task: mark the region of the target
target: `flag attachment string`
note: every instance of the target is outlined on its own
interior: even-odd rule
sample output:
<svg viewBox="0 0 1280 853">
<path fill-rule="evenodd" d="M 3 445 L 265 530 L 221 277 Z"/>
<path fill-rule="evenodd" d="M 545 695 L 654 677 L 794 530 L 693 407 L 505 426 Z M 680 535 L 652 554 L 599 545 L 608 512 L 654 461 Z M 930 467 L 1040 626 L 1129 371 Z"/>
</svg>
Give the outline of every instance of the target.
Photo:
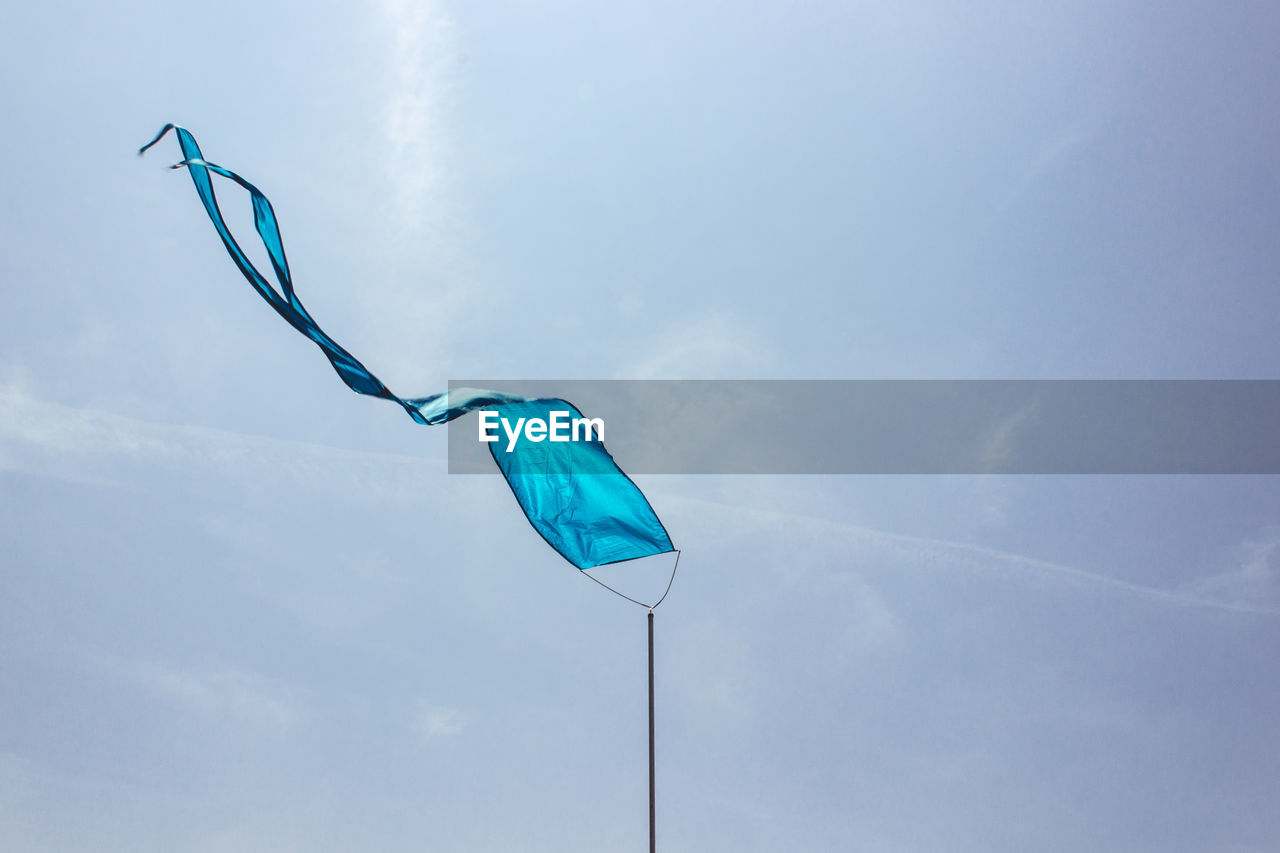
<svg viewBox="0 0 1280 853">
<path fill-rule="evenodd" d="M 580 573 L 615 594 L 631 602 L 648 609 L 651 613 L 664 601 L 672 586 L 677 569 L 681 552 L 680 549 L 673 549 L 676 556 L 669 582 L 661 597 L 654 604 L 650 605 L 629 596 L 617 590 L 590 574 L 588 570 L 581 570 Z"/>
</svg>

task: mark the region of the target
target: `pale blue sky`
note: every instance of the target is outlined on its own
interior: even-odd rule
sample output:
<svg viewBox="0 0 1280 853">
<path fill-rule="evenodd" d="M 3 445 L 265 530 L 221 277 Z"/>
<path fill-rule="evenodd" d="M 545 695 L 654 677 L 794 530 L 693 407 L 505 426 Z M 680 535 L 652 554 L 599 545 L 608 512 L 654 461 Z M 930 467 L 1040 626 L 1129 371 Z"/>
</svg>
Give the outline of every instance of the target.
<svg viewBox="0 0 1280 853">
<path fill-rule="evenodd" d="M 450 378 L 1279 378 L 1277 14 L 1268 4 L 941 4 L 224 4 L 214 9 L 138 3 L 14 5 L 0 35 L 3 76 L 0 379 L 0 849 L 47 851 L 640 850 L 647 830 L 643 612 L 577 576 L 530 529 L 499 478 L 447 476 L 444 433 L 415 426 L 394 407 L 359 398 L 248 289 L 225 256 L 168 142 L 140 161 L 131 153 L 168 120 L 190 127 L 210 158 L 254 180 L 275 202 L 299 291 L 320 324 L 401 394 L 441 391 Z M 1263 851 L 1275 848 L 1280 706 L 1280 489 L 1274 477 L 648 477 L 636 477 L 684 553 L 675 588 L 658 613 L 659 845 L 665 851 Z M 610 570 L 636 591 L 665 584 L 667 561 Z M 226 192 L 226 213 L 248 228 L 245 199 Z"/>
</svg>

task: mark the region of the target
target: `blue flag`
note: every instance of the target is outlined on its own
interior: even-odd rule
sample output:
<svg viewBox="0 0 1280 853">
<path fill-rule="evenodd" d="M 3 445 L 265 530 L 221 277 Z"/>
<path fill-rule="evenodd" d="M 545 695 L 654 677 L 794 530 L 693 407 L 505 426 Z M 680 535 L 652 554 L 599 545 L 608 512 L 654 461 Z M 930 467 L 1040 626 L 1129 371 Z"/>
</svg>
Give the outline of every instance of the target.
<svg viewBox="0 0 1280 853">
<path fill-rule="evenodd" d="M 176 133 L 184 159 L 171 168 L 186 167 L 209 217 L 234 263 L 245 278 L 280 316 L 319 347 L 345 384 L 356 393 L 386 399 L 399 405 L 419 424 L 436 426 L 476 410 L 501 410 L 508 419 L 538 417 L 546 421 L 552 411 L 582 415 L 571 404 L 559 399 L 531 399 L 499 392 L 461 388 L 420 398 L 403 398 L 395 394 L 317 325 L 295 294 L 277 221 L 269 200 L 255 187 L 235 173 L 205 160 L 195 138 L 184 128 L 168 123 L 138 154 L 157 144 L 171 129 Z M 599 440 L 590 436 L 583 440 L 556 442 L 517 441 L 510 450 L 490 444 L 490 451 L 530 523 L 553 548 L 577 568 L 584 569 L 675 550 L 666 531 L 642 492 L 618 466 Z M 256 229 L 267 251 L 279 289 L 271 285 L 248 259 L 225 223 L 214 192 L 211 174 L 222 176 L 244 188 L 251 196 Z"/>
</svg>

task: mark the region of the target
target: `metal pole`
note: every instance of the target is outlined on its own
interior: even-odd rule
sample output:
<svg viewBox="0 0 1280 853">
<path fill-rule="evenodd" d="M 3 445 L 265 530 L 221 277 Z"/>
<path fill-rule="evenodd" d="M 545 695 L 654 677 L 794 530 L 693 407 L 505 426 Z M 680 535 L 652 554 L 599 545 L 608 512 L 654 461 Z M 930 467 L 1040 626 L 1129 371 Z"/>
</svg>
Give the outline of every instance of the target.
<svg viewBox="0 0 1280 853">
<path fill-rule="evenodd" d="M 650 842 L 649 847 L 650 853 L 656 853 L 655 747 L 654 726 L 654 665 L 653 634 L 654 614 L 651 609 L 648 614 L 648 686 L 649 708 L 649 828 Z"/>
</svg>

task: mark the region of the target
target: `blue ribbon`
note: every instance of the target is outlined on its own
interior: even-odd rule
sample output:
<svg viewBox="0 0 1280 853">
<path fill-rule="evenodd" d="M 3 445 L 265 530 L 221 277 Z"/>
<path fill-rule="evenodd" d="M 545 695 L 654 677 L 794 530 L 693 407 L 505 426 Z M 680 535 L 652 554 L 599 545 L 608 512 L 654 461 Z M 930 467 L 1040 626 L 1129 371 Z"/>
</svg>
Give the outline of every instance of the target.
<svg viewBox="0 0 1280 853">
<path fill-rule="evenodd" d="M 420 398 L 403 398 L 395 394 L 316 324 L 294 291 L 276 216 L 269 200 L 255 186 L 233 172 L 205 160 L 195 138 L 181 126 L 166 124 L 153 140 L 139 150 L 139 155 L 158 143 L 171 129 L 177 136 L 184 159 L 170 168 L 187 168 L 208 215 L 237 268 L 265 301 L 287 322 L 319 347 L 344 383 L 357 393 L 391 401 L 401 406 L 420 425 L 440 425 L 475 410 L 501 410 L 508 419 L 539 417 L 548 421 L 551 411 L 566 411 L 579 418 L 582 414 L 565 400 L 529 398 L 480 389 L 456 389 Z M 510 451 L 489 445 L 491 453 L 531 525 L 566 560 L 581 569 L 673 551 L 672 541 L 641 491 L 619 467 L 597 438 L 565 442 L 532 442 L 520 439 Z M 223 219 L 213 187 L 211 172 L 236 183 L 251 195 L 256 230 L 268 253 L 279 289 L 272 286 L 247 258 Z"/>
</svg>

